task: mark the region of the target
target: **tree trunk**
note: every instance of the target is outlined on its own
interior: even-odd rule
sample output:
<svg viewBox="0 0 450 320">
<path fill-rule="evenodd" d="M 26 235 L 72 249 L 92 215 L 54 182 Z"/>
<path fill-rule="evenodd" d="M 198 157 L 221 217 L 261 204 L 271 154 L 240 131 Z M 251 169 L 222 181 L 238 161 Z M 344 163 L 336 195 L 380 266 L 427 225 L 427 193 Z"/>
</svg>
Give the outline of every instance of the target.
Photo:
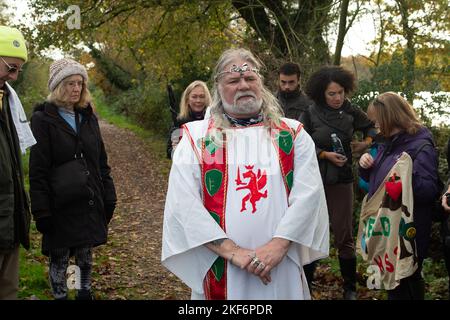
<svg viewBox="0 0 450 320">
<path fill-rule="evenodd" d="M 335 65 L 340 65 L 342 48 L 343 48 L 344 41 L 347 29 L 346 26 L 348 11 L 349 0 L 342 0 L 341 3 L 340 13 L 339 28 L 338 37 L 337 39 L 335 51 L 333 63 Z"/>
<path fill-rule="evenodd" d="M 412 103 L 414 98 L 415 90 L 415 57 L 416 53 L 415 48 L 414 30 L 408 23 L 409 14 L 408 13 L 408 6 L 407 1 L 403 0 L 396 0 L 399 9 L 401 14 L 401 22 L 405 39 L 406 39 L 407 43 L 405 51 L 405 60 L 406 64 L 405 85 L 404 92 L 408 100 Z"/>
<path fill-rule="evenodd" d="M 245 21 L 255 32 L 258 38 L 263 40 L 275 57 L 280 60 L 285 60 L 296 61 L 310 69 L 314 68 L 318 65 L 329 64 L 329 49 L 323 32 L 330 21 L 329 17 L 329 13 L 332 6 L 332 0 L 315 0 L 299 1 L 298 8 L 288 7 L 284 1 L 272 0 L 231 0 L 232 4 L 237 10 Z"/>
</svg>

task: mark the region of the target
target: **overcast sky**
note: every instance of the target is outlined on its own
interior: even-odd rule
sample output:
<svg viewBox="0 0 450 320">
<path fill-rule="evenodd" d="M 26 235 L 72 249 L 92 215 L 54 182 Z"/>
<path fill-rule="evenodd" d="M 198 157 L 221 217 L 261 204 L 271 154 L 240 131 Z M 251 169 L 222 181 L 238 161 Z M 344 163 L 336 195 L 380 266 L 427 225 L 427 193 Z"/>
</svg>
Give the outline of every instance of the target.
<svg viewBox="0 0 450 320">
<path fill-rule="evenodd" d="M 354 23 L 354 24 L 347 34 L 342 52 L 342 56 L 345 56 L 361 54 L 366 56 L 370 55 L 370 47 L 367 43 L 374 39 L 375 35 L 375 30 L 372 18 L 366 18 L 359 21 Z M 26 21 L 26 15 L 29 11 L 26 0 L 6 0 L 6 2 L 10 7 L 8 13 L 14 22 L 22 21 Z M 334 43 L 335 39 L 329 39 Z"/>
</svg>

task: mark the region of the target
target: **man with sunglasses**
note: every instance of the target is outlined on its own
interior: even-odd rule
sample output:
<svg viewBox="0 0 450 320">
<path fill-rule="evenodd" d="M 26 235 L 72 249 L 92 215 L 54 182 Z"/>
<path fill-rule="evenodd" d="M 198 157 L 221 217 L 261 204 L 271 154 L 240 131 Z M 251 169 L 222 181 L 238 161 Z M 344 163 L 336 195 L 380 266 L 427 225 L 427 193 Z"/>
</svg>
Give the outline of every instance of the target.
<svg viewBox="0 0 450 320">
<path fill-rule="evenodd" d="M 9 86 L 7 82 L 16 80 L 23 64 L 27 61 L 27 51 L 23 35 L 16 29 L 0 25 L 0 300 L 8 299 L 16 299 L 19 285 L 19 244 L 29 249 L 29 235 L 30 215 L 27 197 L 25 192 L 21 159 L 21 151 L 24 152 L 34 141 L 21 104 L 14 90 Z"/>
<path fill-rule="evenodd" d="M 18 66 L 24 63 L 21 59 L 12 57 L 0 57 L 0 59 L 4 64 L 6 67 L 6 71 L 2 76 L 0 80 L 0 84 L 4 85 L 6 81 L 10 80 L 14 80 L 13 81 L 17 79 L 18 73 L 22 72 L 22 68 Z M 9 64 L 7 61 L 5 60 L 9 60 Z"/>
</svg>

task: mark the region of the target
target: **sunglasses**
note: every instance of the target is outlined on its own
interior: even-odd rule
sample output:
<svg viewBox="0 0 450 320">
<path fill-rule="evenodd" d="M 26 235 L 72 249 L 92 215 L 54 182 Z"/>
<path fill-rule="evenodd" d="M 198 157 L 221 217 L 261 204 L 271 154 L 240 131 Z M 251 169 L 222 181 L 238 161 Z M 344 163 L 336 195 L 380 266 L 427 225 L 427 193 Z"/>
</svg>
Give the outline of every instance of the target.
<svg viewBox="0 0 450 320">
<path fill-rule="evenodd" d="M 7 73 L 12 74 L 16 73 L 14 72 L 19 72 L 19 73 L 23 71 L 23 69 L 16 66 L 12 66 L 7 63 L 1 56 L 0 58 L 4 63 L 7 66 L 8 70 L 7 68 Z"/>
</svg>

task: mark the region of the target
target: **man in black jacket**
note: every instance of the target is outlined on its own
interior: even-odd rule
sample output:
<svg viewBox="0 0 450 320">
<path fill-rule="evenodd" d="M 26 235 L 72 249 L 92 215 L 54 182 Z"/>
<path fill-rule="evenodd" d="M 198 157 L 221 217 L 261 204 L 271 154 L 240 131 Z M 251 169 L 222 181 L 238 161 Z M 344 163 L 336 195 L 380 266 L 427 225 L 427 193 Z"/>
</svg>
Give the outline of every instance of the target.
<svg viewBox="0 0 450 320">
<path fill-rule="evenodd" d="M 0 26 L 0 300 L 8 299 L 16 299 L 19 286 L 19 245 L 22 244 L 27 250 L 29 246 L 29 233 L 30 215 L 27 197 L 25 193 L 21 157 L 21 150 L 23 138 L 23 127 L 28 125 L 25 119 L 19 120 L 17 116 L 18 108 L 23 112 L 21 105 L 13 89 L 7 85 L 7 81 L 16 80 L 21 69 L 27 58 L 27 51 L 22 34 L 16 29 Z"/>
<path fill-rule="evenodd" d="M 291 62 L 287 62 L 280 67 L 279 71 L 278 88 L 277 97 L 286 117 L 293 119 L 298 120 L 302 114 L 312 102 L 300 89 L 300 69 L 298 64 Z"/>
</svg>

